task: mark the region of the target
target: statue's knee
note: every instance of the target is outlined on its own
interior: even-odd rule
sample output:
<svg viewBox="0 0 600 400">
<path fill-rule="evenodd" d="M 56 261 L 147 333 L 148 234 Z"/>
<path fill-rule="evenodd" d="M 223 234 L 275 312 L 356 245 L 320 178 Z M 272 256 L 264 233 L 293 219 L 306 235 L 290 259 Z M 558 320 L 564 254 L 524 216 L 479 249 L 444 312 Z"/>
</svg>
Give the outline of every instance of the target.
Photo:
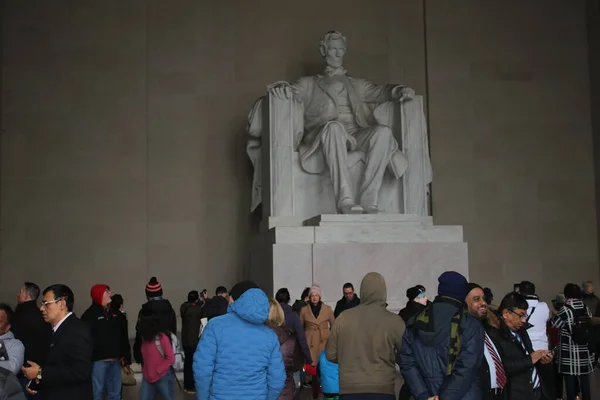
<svg viewBox="0 0 600 400">
<path fill-rule="evenodd" d="M 382 139 L 389 139 L 393 138 L 393 134 L 391 128 L 387 126 L 381 125 L 380 124 L 375 132 L 375 136 Z"/>
</svg>

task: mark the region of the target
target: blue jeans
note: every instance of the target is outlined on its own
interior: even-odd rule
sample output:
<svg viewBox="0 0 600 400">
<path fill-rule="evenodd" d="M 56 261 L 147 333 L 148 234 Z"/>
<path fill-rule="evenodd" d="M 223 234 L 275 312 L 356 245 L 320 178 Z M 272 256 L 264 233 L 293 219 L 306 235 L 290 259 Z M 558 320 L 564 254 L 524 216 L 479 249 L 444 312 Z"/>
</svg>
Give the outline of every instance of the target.
<svg viewBox="0 0 600 400">
<path fill-rule="evenodd" d="M 169 372 L 157 381 L 153 383 L 148 382 L 144 377 L 142 380 L 140 391 L 139 400 L 154 400 L 156 395 L 160 394 L 163 400 L 174 400 L 175 384 L 174 375 L 173 371 L 169 371 Z"/>
<path fill-rule="evenodd" d="M 93 362 L 92 376 L 93 394 L 94 400 L 102 400 L 104 391 L 106 388 L 107 396 L 107 400 L 121 400 L 121 385 L 122 381 L 121 372 L 121 365 L 120 360 L 103 360 Z"/>
</svg>

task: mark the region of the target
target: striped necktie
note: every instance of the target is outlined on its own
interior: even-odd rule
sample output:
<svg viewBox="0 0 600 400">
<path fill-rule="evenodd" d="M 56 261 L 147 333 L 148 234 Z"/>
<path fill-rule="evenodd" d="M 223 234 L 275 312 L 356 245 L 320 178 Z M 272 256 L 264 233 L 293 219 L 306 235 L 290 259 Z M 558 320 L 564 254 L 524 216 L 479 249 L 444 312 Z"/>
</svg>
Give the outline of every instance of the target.
<svg viewBox="0 0 600 400">
<path fill-rule="evenodd" d="M 536 367 L 534 364 L 532 371 L 532 384 L 534 389 L 535 389 L 540 386 L 540 382 Z M 520 336 L 516 331 L 515 334 L 515 338 L 516 338 L 518 343 L 522 346 L 528 355 L 529 355 L 529 353 L 525 347 L 521 337 Z"/>
<path fill-rule="evenodd" d="M 496 382 L 497 386 L 501 389 L 507 384 L 507 380 L 504 368 L 499 356 L 495 350 L 487 334 L 485 336 L 485 345 L 492 358 L 495 367 L 496 375 Z"/>
</svg>

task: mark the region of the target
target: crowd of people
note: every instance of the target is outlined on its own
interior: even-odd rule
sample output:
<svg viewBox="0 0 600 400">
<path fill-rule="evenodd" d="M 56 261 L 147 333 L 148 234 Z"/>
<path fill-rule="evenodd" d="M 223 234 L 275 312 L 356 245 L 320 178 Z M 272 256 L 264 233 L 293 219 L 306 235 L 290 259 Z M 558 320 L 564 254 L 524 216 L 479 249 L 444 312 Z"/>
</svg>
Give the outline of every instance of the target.
<svg viewBox="0 0 600 400">
<path fill-rule="evenodd" d="M 156 277 L 152 277 L 144 288 L 147 300 L 138 313 L 132 353 L 122 298 L 105 284 L 94 285 L 90 290 L 91 304 L 79 319 L 73 314 L 74 294 L 66 285 L 51 285 L 42 292 L 36 284 L 26 281 L 19 291 L 17 309 L 0 303 L 0 400 L 49 399 L 122 400 L 123 377 L 134 361 L 141 364 L 140 400 L 174 399 L 177 383 L 175 369 L 183 369 L 183 390 L 201 400 L 234 399 L 298 399 L 303 386 L 311 388 L 312 399 L 373 400 L 452 400 L 514 400 L 561 399 L 566 392 L 566 400 L 591 400 L 590 376 L 596 367 L 600 300 L 594 293 L 593 283 L 567 284 L 550 306 L 537 297 L 535 284 L 525 280 L 494 306 L 492 290 L 470 282 L 460 274 L 449 270 L 438 277 L 437 295 L 430 301 L 425 287 L 419 284 L 406 290 L 407 304 L 397 315 L 387 310 L 387 287 L 382 275 L 370 271 L 360 282 L 360 298 L 350 282 L 342 286 L 343 295 L 334 309 L 323 302 L 319 285 L 308 286 L 293 304 L 288 288 L 280 288 L 272 299 L 252 281 L 241 281 L 228 290 L 220 285 L 211 298 L 206 291 L 191 291 L 179 310 L 182 321 L 181 344 L 177 335 L 177 315 Z M 397 395 L 398 368 L 405 382 Z"/>
</svg>

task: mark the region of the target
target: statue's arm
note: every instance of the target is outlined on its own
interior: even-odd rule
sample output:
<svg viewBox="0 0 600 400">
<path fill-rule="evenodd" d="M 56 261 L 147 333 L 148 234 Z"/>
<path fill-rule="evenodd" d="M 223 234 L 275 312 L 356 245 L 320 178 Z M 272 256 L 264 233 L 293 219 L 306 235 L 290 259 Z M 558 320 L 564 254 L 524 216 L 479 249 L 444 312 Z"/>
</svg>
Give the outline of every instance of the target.
<svg viewBox="0 0 600 400">
<path fill-rule="evenodd" d="M 281 99 L 288 99 L 292 98 L 299 103 L 303 103 L 307 97 L 308 87 L 306 80 L 306 78 L 302 78 L 296 82 L 291 84 L 286 81 L 277 81 L 272 84 L 267 86 L 267 91 L 271 93 L 277 97 Z"/>
<path fill-rule="evenodd" d="M 391 101 L 398 101 L 406 97 L 407 91 L 411 91 L 413 90 L 403 85 L 393 84 L 387 84 L 381 85 L 375 84 L 366 80 L 361 80 L 361 84 L 363 99 L 366 103 L 380 104 Z"/>
</svg>

